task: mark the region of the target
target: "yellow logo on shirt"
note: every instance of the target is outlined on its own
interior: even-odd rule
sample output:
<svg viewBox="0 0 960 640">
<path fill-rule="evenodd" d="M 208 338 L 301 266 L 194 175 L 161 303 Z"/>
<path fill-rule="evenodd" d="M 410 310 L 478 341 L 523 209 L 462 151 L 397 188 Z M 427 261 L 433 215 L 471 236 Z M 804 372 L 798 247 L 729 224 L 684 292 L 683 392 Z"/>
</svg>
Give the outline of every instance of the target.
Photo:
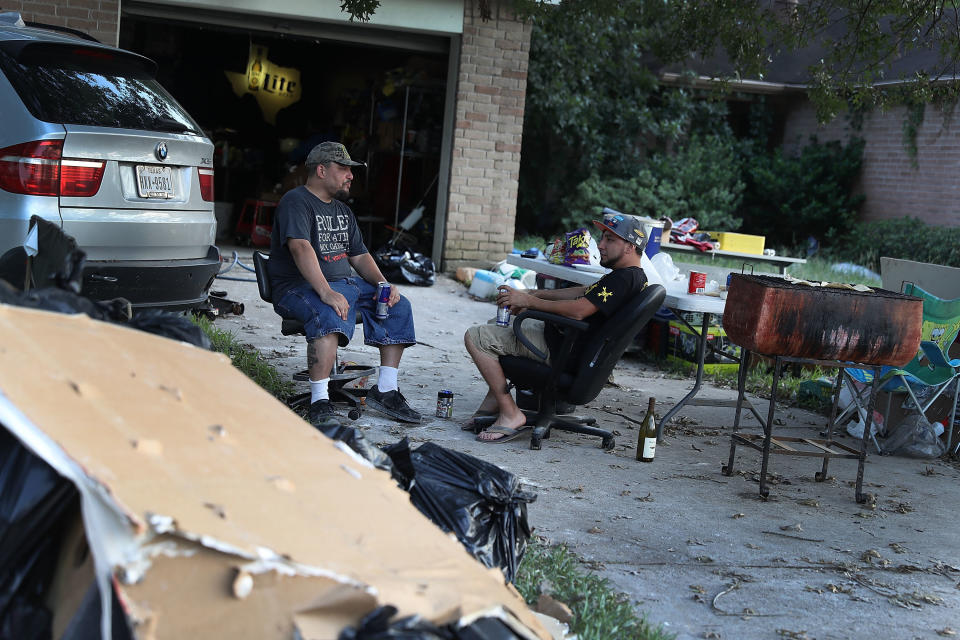
<svg viewBox="0 0 960 640">
<path fill-rule="evenodd" d="M 604 304 L 607 300 L 607 298 L 612 296 L 615 294 L 612 292 L 608 292 L 604 286 L 602 290 L 597 296 L 603 298 L 603 299 Z"/>
</svg>

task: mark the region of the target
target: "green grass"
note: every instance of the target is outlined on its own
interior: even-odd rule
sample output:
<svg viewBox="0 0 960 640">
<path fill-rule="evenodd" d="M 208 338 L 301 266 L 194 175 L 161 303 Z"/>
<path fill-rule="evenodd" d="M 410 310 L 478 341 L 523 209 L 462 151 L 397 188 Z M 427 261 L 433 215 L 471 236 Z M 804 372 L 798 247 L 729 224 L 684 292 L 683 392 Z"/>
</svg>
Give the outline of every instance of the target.
<svg viewBox="0 0 960 640">
<path fill-rule="evenodd" d="M 606 579 L 584 570 L 577 557 L 564 546 L 547 546 L 534 538 L 528 547 L 517 573 L 515 585 L 528 604 L 535 604 L 542 591 L 568 605 L 574 614 L 570 629 L 581 640 L 671 640 L 675 635 L 649 623 L 644 617 L 638 616 L 636 608 L 625 595 L 617 592 Z"/>
<path fill-rule="evenodd" d="M 269 364 L 258 350 L 248 344 L 241 343 L 232 332 L 220 330 L 206 317 L 191 316 L 193 320 L 211 340 L 213 350 L 223 353 L 230 358 L 234 366 L 260 386 L 279 399 L 284 400 L 293 393 L 294 387 L 292 381 L 281 375 L 276 368 Z"/>
</svg>

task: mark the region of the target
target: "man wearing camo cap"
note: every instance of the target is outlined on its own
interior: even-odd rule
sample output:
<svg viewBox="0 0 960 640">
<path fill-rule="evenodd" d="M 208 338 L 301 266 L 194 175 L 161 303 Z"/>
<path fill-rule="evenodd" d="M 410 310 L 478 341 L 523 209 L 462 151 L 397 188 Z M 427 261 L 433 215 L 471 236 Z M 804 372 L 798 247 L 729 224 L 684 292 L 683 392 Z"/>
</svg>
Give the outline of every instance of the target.
<svg viewBox="0 0 960 640">
<path fill-rule="evenodd" d="M 307 183 L 286 193 L 277 206 L 273 222 L 269 268 L 275 309 L 281 316 L 296 319 L 303 323 L 308 344 L 308 364 L 311 388 L 310 423 L 319 428 L 328 428 L 340 424 L 329 398 L 328 385 L 338 346 L 346 346 L 353 335 L 357 312 L 362 317 L 365 344 L 380 348 L 381 365 L 377 384 L 368 391 L 365 404 L 402 422 L 419 423 L 422 417 L 409 406 L 399 390 L 397 380 L 399 363 L 404 349 L 417 343 L 410 302 L 392 285 L 387 319 L 376 319 L 377 284 L 386 280 L 365 246 L 353 213 L 343 201 L 348 197 L 353 177 L 352 168 L 366 165 L 352 159 L 344 145 L 338 142 L 323 142 L 312 149 L 306 159 Z M 360 277 L 353 276 L 351 266 Z"/>
<path fill-rule="evenodd" d="M 598 245 L 601 266 L 613 269 L 592 285 L 550 290 L 520 290 L 504 286 L 498 287 L 497 304 L 510 307 L 511 314 L 518 314 L 527 309 L 540 310 L 586 322 L 590 326 L 575 343 L 570 359 L 575 360 L 583 343 L 593 331 L 618 310 L 623 303 L 647 285 L 647 278 L 640 264 L 647 238 L 639 221 L 633 216 L 615 214 L 593 223 L 603 232 Z M 546 360 L 519 341 L 512 328 L 489 324 L 475 326 L 468 329 L 464 337 L 467 350 L 488 386 L 487 394 L 473 415 L 461 428 L 475 431 L 492 417 L 492 425 L 479 432 L 476 439 L 486 443 L 504 443 L 529 434 L 532 429 L 510 393 L 499 358 L 507 354 L 549 362 L 549 354 L 560 347 L 563 337 L 554 325 L 534 320 L 523 323 L 523 334 L 538 350 L 547 356 Z"/>
</svg>

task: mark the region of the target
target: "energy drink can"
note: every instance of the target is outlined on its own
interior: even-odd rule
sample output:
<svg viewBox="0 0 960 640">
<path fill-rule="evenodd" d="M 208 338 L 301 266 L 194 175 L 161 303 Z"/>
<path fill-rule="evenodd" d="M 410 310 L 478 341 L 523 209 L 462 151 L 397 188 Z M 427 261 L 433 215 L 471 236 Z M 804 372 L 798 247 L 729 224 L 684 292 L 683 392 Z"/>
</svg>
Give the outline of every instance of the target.
<svg viewBox="0 0 960 640">
<path fill-rule="evenodd" d="M 502 306 L 498 306 L 497 313 L 496 323 L 498 326 L 505 327 L 509 326 L 510 322 L 510 314 L 511 316 L 510 306 L 504 305 Z"/>
<path fill-rule="evenodd" d="M 375 317 L 382 320 L 387 318 L 389 314 L 389 301 L 391 293 L 391 285 L 386 282 L 378 282 L 377 301 L 376 312 Z"/>
<path fill-rule="evenodd" d="M 449 390 L 444 389 L 438 392 L 437 397 L 436 416 L 442 418 L 452 418 L 453 414 L 453 392 Z"/>
</svg>

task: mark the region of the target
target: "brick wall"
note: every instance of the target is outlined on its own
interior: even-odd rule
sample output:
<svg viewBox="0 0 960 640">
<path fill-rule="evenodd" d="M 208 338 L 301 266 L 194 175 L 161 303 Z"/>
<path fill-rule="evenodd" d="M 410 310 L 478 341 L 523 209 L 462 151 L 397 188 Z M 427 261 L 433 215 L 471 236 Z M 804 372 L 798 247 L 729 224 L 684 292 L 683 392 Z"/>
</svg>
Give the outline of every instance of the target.
<svg viewBox="0 0 960 640">
<path fill-rule="evenodd" d="M 486 266 L 502 258 L 513 247 L 522 131 L 531 26 L 515 19 L 508 9 L 509 3 L 491 0 L 492 17 L 485 22 L 480 16 L 477 0 L 466 0 L 456 103 L 456 112 L 445 245 L 443 255 L 445 269 L 449 271 L 460 266 Z"/>
<path fill-rule="evenodd" d="M 118 42 L 120 0 L 60 0 L 56 1 L 34 0 L 35 1 L 3 2 L 2 11 L 19 11 L 25 22 L 35 22 L 75 29 L 85 32 L 103 43 L 116 46 Z"/>
<path fill-rule="evenodd" d="M 866 117 L 859 135 L 866 141 L 861 176 L 856 190 L 866 196 L 860 218 L 867 221 L 912 216 L 934 225 L 960 227 L 960 122 L 946 122 L 943 113 L 934 106 L 927 106 L 924 121 L 918 132 L 916 166 L 912 164 L 904 143 L 903 128 L 905 108 L 896 108 L 884 113 L 875 112 Z M 798 136 L 802 142 L 815 133 L 820 141 L 848 139 L 851 131 L 842 117 L 824 126 L 818 126 L 810 103 L 801 103 L 788 114 L 784 139 L 785 147 L 796 149 Z"/>
</svg>

